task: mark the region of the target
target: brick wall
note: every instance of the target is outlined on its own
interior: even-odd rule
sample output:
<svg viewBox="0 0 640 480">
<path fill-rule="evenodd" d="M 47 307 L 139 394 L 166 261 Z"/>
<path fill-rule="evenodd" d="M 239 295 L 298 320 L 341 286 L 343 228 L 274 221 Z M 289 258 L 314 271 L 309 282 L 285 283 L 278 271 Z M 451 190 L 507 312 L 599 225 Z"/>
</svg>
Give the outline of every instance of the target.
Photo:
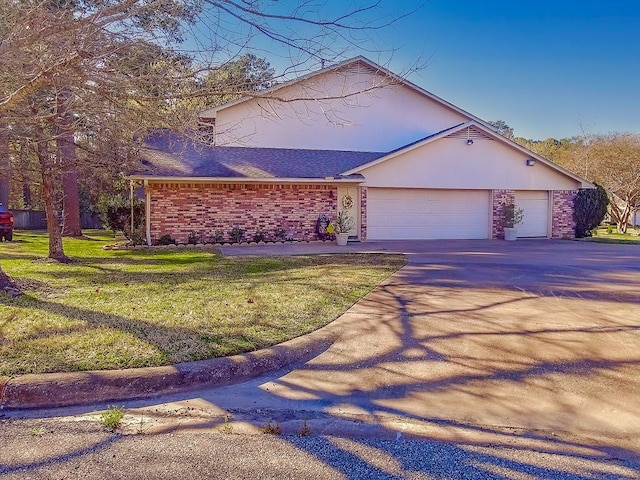
<svg viewBox="0 0 640 480">
<path fill-rule="evenodd" d="M 245 240 L 251 240 L 258 230 L 272 237 L 276 228 L 282 228 L 296 240 L 313 240 L 317 238 L 315 230 L 318 216 L 324 213 L 335 219 L 337 204 L 337 187 L 332 185 L 214 184 L 184 184 L 162 183 L 151 185 L 151 241 L 155 244 L 161 235 L 168 234 L 178 242 L 186 243 L 191 232 L 196 231 L 206 241 L 210 241 L 216 230 L 224 231 L 225 241 L 229 241 L 229 231 L 236 226 L 245 230 Z M 553 191 L 552 238 L 572 238 L 576 235 L 573 219 L 573 204 L 576 191 Z M 492 239 L 504 238 L 500 212 L 504 203 L 515 199 L 515 190 L 493 190 L 492 195 Z M 367 237 L 366 209 L 367 205 L 367 189 L 363 187 L 360 191 L 361 218 L 360 239 L 364 241 Z"/>
<path fill-rule="evenodd" d="M 552 231 L 552 238 L 575 238 L 575 223 L 573 219 L 574 203 L 576 191 L 553 191 L 553 208 Z"/>
<path fill-rule="evenodd" d="M 504 239 L 504 229 L 502 225 L 502 208 L 505 203 L 511 203 L 515 201 L 515 190 L 492 190 L 492 232 L 491 239 Z"/>
<path fill-rule="evenodd" d="M 161 235 L 168 234 L 178 242 L 186 243 L 191 232 L 196 231 L 208 242 L 216 230 L 223 230 L 225 237 L 225 241 L 229 241 L 229 231 L 236 226 L 245 230 L 245 240 L 251 240 L 257 231 L 261 231 L 272 237 L 276 228 L 282 228 L 297 240 L 312 240 L 317 238 L 315 231 L 318 216 L 324 213 L 334 218 L 336 211 L 337 188 L 331 185 L 215 184 L 187 184 L 159 183 L 150 185 L 151 205 L 151 241 L 155 244 Z"/>
</svg>

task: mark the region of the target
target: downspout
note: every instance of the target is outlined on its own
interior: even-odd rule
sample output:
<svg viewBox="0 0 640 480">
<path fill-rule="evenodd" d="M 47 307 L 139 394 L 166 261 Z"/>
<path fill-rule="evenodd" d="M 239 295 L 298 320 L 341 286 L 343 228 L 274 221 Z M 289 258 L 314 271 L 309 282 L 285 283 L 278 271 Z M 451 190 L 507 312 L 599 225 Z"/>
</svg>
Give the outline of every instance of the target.
<svg viewBox="0 0 640 480">
<path fill-rule="evenodd" d="M 151 194 L 147 178 L 145 179 L 143 185 L 144 183 L 145 201 L 145 215 L 146 237 L 147 245 L 151 246 L 150 222 L 151 208 Z"/>
</svg>

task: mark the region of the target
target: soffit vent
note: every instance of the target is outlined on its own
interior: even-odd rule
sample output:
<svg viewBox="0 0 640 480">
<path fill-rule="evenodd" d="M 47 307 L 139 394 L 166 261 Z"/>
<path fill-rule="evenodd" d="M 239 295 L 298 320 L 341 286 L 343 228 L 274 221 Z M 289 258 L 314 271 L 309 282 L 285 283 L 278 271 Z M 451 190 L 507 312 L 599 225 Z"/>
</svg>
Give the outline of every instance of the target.
<svg viewBox="0 0 640 480">
<path fill-rule="evenodd" d="M 369 65 L 362 62 L 356 62 L 356 63 L 348 65 L 344 67 L 339 69 L 340 72 L 350 75 L 367 74 L 373 74 L 371 75 L 381 74 L 381 72 Z"/>
<path fill-rule="evenodd" d="M 484 132 L 475 126 L 470 126 L 448 135 L 444 138 L 464 139 L 481 140 L 494 140 L 490 137 Z"/>
</svg>

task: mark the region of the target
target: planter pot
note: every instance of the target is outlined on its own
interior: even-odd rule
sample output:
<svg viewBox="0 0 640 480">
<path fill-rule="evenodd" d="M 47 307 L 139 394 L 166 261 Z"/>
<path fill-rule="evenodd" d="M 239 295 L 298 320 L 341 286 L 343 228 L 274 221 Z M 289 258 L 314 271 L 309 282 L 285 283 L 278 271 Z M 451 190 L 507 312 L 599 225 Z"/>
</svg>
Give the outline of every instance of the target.
<svg viewBox="0 0 640 480">
<path fill-rule="evenodd" d="M 504 230 L 504 239 L 507 241 L 515 241 L 517 238 L 517 230 L 518 229 L 514 228 L 505 227 Z"/>
<path fill-rule="evenodd" d="M 347 245 L 349 234 L 347 233 L 337 233 L 336 236 L 337 245 L 342 246 L 343 246 Z"/>
</svg>

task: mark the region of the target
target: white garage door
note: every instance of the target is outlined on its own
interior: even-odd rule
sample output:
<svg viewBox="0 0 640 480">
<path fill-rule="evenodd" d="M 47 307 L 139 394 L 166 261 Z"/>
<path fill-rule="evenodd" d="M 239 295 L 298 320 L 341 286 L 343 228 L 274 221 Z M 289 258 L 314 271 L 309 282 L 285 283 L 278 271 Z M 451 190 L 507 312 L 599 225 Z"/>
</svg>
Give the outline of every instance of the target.
<svg viewBox="0 0 640 480">
<path fill-rule="evenodd" d="M 517 237 L 548 237 L 549 211 L 549 197 L 547 191 L 515 191 L 515 204 L 519 207 L 523 209 L 524 215 L 522 224 L 517 227 Z"/>
<path fill-rule="evenodd" d="M 490 197 L 489 191 L 477 190 L 440 190 L 369 188 L 367 196 L 367 237 L 372 240 L 413 239 L 489 239 Z"/>
</svg>

